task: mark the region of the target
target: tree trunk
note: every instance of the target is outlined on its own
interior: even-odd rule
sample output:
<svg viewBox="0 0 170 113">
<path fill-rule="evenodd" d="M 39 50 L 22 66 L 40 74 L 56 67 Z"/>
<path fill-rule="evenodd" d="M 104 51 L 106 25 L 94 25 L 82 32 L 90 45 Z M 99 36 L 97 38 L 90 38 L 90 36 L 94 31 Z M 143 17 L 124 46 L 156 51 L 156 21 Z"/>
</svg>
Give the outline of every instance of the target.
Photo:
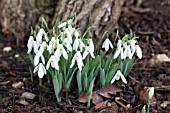
<svg viewBox="0 0 170 113">
<path fill-rule="evenodd" d="M 41 17 L 44 17 L 50 25 L 54 25 L 56 18 L 60 18 L 60 21 L 64 21 L 66 18 L 76 14 L 77 18 L 76 19 L 77 25 L 80 29 L 82 33 L 88 28 L 91 27 L 93 35 L 97 41 L 102 36 L 105 31 L 107 31 L 110 33 L 117 28 L 117 22 L 120 16 L 121 12 L 121 8 L 124 2 L 124 0 L 0 0 L 0 24 L 2 27 L 2 31 L 6 34 L 11 34 L 15 37 L 18 45 L 22 40 L 24 36 L 28 35 L 30 28 L 30 26 L 35 26 L 39 24 Z"/>
</svg>

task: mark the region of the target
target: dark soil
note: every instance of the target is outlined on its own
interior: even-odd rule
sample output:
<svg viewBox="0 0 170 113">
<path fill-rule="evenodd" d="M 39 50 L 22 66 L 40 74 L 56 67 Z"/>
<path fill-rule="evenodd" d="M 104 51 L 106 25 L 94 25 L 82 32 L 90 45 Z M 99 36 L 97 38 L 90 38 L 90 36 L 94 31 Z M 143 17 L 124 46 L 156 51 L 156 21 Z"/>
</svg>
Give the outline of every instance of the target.
<svg viewBox="0 0 170 113">
<path fill-rule="evenodd" d="M 143 52 L 143 57 L 141 60 L 137 60 L 132 70 L 129 74 L 127 79 L 129 84 L 122 86 L 123 92 L 117 96 L 122 98 L 117 102 L 113 99 L 107 99 L 111 103 L 115 103 L 119 113 L 124 113 L 128 112 L 133 113 L 140 113 L 143 105 L 147 105 L 147 101 L 148 100 L 144 99 L 145 95 L 144 90 L 149 87 L 155 87 L 155 93 L 150 112 L 155 113 L 170 113 L 170 67 L 170 63 L 161 63 L 157 65 L 150 66 L 149 61 L 154 55 L 159 54 L 165 54 L 170 57 L 170 7 L 170 1 L 166 0 L 144 0 L 140 5 L 137 1 L 141 0 L 127 0 L 127 2 L 125 3 L 121 17 L 119 21 L 119 29 L 120 35 L 128 34 L 131 29 L 139 38 L 139 43 L 142 48 Z M 12 42 L 0 33 L 0 112 L 5 113 L 22 113 L 26 112 L 31 113 L 56 113 L 58 112 L 63 113 L 84 111 L 85 112 L 99 112 L 94 109 L 94 104 L 90 109 L 86 108 L 86 104 L 83 104 L 77 101 L 78 96 L 75 91 L 63 91 L 62 104 L 57 104 L 56 101 L 52 85 L 45 83 L 40 87 L 38 82 L 38 78 L 34 76 L 34 81 L 32 84 L 29 69 L 30 61 L 25 59 L 26 55 L 27 49 L 25 45 L 18 47 Z M 33 100 L 25 99 L 27 103 L 25 106 L 22 100 L 21 96 L 23 92 L 29 92 L 35 94 L 36 96 Z M 19 89 L 13 89 L 12 84 L 19 81 L 23 82 L 24 86 Z M 12 51 L 8 52 L 3 52 L 3 48 L 7 46 L 12 46 Z M 110 108 L 105 107 L 105 109 L 109 109 L 104 113 L 117 113 L 116 110 L 110 110 Z M 166 101 L 169 102 L 167 106 L 163 107 L 160 105 Z M 130 105 L 130 106 L 127 111 L 123 105 Z M 18 58 L 14 56 L 18 55 L 26 60 Z"/>
</svg>

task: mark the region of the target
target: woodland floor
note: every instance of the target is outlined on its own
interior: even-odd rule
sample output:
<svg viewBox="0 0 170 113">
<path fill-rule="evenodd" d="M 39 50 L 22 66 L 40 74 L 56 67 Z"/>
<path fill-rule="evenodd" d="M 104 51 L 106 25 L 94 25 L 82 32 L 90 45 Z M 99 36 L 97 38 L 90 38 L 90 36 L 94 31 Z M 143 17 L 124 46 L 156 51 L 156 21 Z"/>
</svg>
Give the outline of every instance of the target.
<svg viewBox="0 0 170 113">
<path fill-rule="evenodd" d="M 17 47 L 11 39 L 5 38 L 0 33 L 0 113 L 22 113 L 26 112 L 31 113 L 56 113 L 58 112 L 63 113 L 67 112 L 67 113 L 83 111 L 89 113 L 93 113 L 101 111 L 100 109 L 105 109 L 104 113 L 128 113 L 126 112 L 135 113 L 140 113 L 141 110 L 144 104 L 147 105 L 147 95 L 146 90 L 151 86 L 155 87 L 155 92 L 154 97 L 150 111 L 152 113 L 170 113 L 170 62 L 155 63 L 156 59 L 153 60 L 153 65 L 150 61 L 154 56 L 160 54 L 164 54 L 170 57 L 170 3 L 168 3 L 168 0 L 144 0 L 138 8 L 134 2 L 126 2 L 123 9 L 122 15 L 119 21 L 119 29 L 120 35 L 122 35 L 129 32 L 130 28 L 139 38 L 139 43 L 142 48 L 143 52 L 143 57 L 141 60 L 137 60 L 132 70 L 127 77 L 128 83 L 127 85 L 121 85 L 122 92 L 109 99 L 105 98 L 103 103 L 97 107 L 93 104 L 91 108 L 86 108 L 86 104 L 81 103 L 77 101 L 78 95 L 77 97 L 76 91 L 64 91 L 62 96 L 63 102 L 61 105 L 56 104 L 56 101 L 52 85 L 45 83 L 41 88 L 38 84 L 38 78 L 34 76 L 34 83 L 31 82 L 31 80 L 28 68 L 30 64 L 28 60 L 22 61 L 24 60 L 14 57 L 18 55 L 23 58 L 27 55 L 27 50 L 25 46 Z M 29 92 L 34 94 L 37 96 L 33 99 L 22 99 L 21 96 L 23 92 Z M 11 86 L 16 82 L 23 82 L 23 87 L 16 89 Z M 12 51 L 8 52 L 4 52 L 3 48 L 7 46 L 12 47 Z M 117 100 L 113 97 L 120 97 Z M 130 106 L 129 108 L 126 106 Z"/>
</svg>

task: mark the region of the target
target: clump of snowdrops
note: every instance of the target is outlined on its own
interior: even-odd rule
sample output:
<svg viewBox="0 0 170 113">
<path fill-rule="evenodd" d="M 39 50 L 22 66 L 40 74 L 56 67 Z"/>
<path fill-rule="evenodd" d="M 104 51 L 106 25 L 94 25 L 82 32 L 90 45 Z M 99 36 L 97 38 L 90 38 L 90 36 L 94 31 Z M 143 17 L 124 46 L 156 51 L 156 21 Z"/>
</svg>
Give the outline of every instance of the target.
<svg viewBox="0 0 170 113">
<path fill-rule="evenodd" d="M 126 35 L 121 39 L 117 33 L 117 35 L 114 43 L 110 41 L 106 32 L 101 39 L 100 43 L 95 47 L 93 42 L 93 38 L 91 34 L 89 29 L 82 35 L 80 31 L 76 26 L 73 18 L 71 18 L 66 20 L 62 23 L 57 26 L 59 30 L 56 34 L 56 28 L 49 29 L 44 19 L 43 20 L 41 25 L 38 30 L 34 31 L 32 30 L 27 44 L 29 56 L 34 66 L 33 74 L 37 72 L 40 79 L 40 83 L 42 83 L 42 79 L 45 75 L 49 82 L 52 81 L 54 88 L 55 93 L 57 100 L 57 102 L 61 102 L 60 91 L 63 88 L 67 88 L 71 90 L 75 89 L 76 86 L 78 90 L 78 95 L 82 92 L 87 92 L 88 98 L 88 108 L 90 105 L 90 101 L 93 89 L 95 83 L 95 88 L 100 88 L 109 84 L 113 84 L 117 81 L 117 83 L 122 83 L 127 84 L 126 76 L 132 67 L 134 63 L 135 58 L 134 54 L 137 53 L 138 58 L 142 59 L 142 51 L 137 42 L 137 37 L 133 34 Z"/>
</svg>

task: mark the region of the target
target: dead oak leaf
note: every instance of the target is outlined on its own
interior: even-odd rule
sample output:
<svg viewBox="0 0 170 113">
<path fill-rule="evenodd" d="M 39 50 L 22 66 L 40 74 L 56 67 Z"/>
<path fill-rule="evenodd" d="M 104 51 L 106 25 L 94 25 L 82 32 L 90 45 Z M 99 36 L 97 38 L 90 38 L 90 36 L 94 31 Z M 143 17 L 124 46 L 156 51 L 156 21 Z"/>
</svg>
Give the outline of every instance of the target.
<svg viewBox="0 0 170 113">
<path fill-rule="evenodd" d="M 103 102 L 103 98 L 101 97 L 109 98 L 107 99 L 111 98 L 110 95 L 111 93 L 113 95 L 117 93 L 117 92 L 121 92 L 123 90 L 121 88 L 115 85 L 110 85 L 106 86 L 102 88 L 95 91 L 93 91 L 91 98 L 93 103 L 96 105 L 98 103 Z M 86 103 L 87 101 L 87 93 L 83 92 L 83 94 L 82 92 L 78 99 L 79 102 Z"/>
</svg>

